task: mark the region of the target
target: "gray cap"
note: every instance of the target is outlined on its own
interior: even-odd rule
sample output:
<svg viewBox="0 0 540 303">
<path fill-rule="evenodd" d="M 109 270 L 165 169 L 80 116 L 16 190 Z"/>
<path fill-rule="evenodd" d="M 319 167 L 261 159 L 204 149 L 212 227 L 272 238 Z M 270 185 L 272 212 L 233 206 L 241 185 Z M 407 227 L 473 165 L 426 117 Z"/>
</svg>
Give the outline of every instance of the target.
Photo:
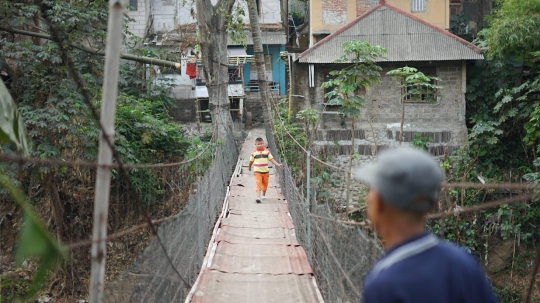
<svg viewBox="0 0 540 303">
<path fill-rule="evenodd" d="M 428 153 L 412 148 L 397 148 L 381 153 L 377 162 L 369 164 L 352 171 L 355 179 L 366 183 L 375 189 L 381 196 L 384 202 L 400 210 L 416 212 L 428 212 L 437 200 L 444 177 L 441 169 L 434 159 Z"/>
</svg>

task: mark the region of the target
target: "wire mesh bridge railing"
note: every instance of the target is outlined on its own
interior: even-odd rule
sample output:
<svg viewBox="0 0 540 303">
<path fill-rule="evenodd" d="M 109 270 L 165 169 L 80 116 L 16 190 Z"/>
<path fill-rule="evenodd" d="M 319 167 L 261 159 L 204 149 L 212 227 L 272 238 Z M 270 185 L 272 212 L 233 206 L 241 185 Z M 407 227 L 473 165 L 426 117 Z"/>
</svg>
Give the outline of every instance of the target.
<svg viewBox="0 0 540 303">
<path fill-rule="evenodd" d="M 201 268 L 206 248 L 208 244 L 215 221 L 221 210 L 231 175 L 238 157 L 238 151 L 233 139 L 225 140 L 223 145 L 218 146 L 213 163 L 204 176 L 198 183 L 197 192 L 189 197 L 189 201 L 179 213 L 172 219 L 161 224 L 158 230 L 158 235 L 139 256 L 133 265 L 116 280 L 108 285 L 104 298 L 106 302 L 181 302 L 185 299 Z M 160 247 L 159 239 L 164 244 L 165 250 Z"/>
<path fill-rule="evenodd" d="M 231 139 L 218 148 L 214 162 L 199 183 L 197 192 L 190 196 L 188 203 L 174 218 L 161 224 L 158 231 L 159 237 L 153 240 L 132 266 L 106 287 L 105 302 L 184 302 L 201 268 L 207 247 L 216 219 L 221 211 L 233 167 L 236 163 L 236 170 L 241 168 L 236 147 Z M 361 297 L 362 284 L 365 276 L 380 253 L 380 249 L 374 239 L 370 238 L 358 227 L 344 225 L 334 218 L 326 206 L 315 207 L 309 212 L 303 195 L 296 186 L 289 167 L 279 172 L 281 191 L 287 201 L 294 222 L 297 239 L 307 252 L 321 291 L 327 302 L 357 302 Z M 267 130 L 267 139 L 270 147 L 277 156 L 273 134 Z M 165 247 L 165 251 L 160 247 L 159 238 Z"/>
</svg>

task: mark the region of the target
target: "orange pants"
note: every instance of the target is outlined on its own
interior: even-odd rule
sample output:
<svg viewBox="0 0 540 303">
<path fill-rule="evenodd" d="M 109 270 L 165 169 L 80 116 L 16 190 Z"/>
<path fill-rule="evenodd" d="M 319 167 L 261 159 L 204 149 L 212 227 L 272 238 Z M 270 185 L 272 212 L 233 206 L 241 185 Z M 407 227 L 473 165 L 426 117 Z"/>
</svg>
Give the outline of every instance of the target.
<svg viewBox="0 0 540 303">
<path fill-rule="evenodd" d="M 268 187 L 269 173 L 254 173 L 255 181 L 256 185 L 256 189 L 257 191 L 259 190 L 266 191 Z"/>
</svg>

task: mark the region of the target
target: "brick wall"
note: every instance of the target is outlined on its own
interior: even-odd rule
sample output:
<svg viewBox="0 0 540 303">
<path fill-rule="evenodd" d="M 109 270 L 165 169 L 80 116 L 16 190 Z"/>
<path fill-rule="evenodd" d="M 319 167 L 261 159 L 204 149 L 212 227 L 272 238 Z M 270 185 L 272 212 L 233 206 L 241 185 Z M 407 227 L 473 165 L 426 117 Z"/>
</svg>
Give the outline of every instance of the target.
<svg viewBox="0 0 540 303">
<path fill-rule="evenodd" d="M 372 7 L 368 1 L 369 0 L 356 0 L 356 3 L 357 17 L 362 15 L 371 9 Z"/>
<path fill-rule="evenodd" d="M 467 131 L 465 123 L 465 104 L 462 93 L 462 74 L 460 61 L 434 63 L 438 75 L 441 79 L 440 85 L 445 87 L 438 93 L 439 99 L 436 104 L 420 103 L 406 103 L 405 108 L 405 140 L 410 142 L 416 133 L 421 133 L 426 137 L 434 139 L 430 145 L 430 151 L 437 155 L 467 144 Z M 356 124 L 356 129 L 363 131 L 362 139 L 358 138 L 354 151 L 363 154 L 368 154 L 372 147 L 382 149 L 399 145 L 398 141 L 401 117 L 400 87 L 390 76 L 381 76 L 381 83 L 369 89 L 366 94 L 364 107 L 361 116 Z M 294 93 L 306 97 L 295 99 L 295 108 L 314 108 L 322 111 L 324 107 L 322 103 L 324 92 L 320 87 L 323 82 L 323 71 L 339 69 L 340 65 L 315 65 L 315 88 L 309 88 L 307 84 L 308 74 L 308 64 L 300 64 L 296 63 L 294 77 L 298 82 L 294 84 Z M 330 137 L 328 131 L 351 129 L 351 122 L 349 118 L 343 120 L 337 113 L 338 107 L 332 108 L 327 107 L 321 118 L 319 139 L 318 145 L 332 145 L 335 139 L 330 131 Z M 380 64 L 383 68 L 381 75 L 392 69 L 405 66 L 406 62 L 396 64 Z M 339 141 L 341 146 L 350 145 L 350 137 Z M 337 154 L 348 154 L 347 150 L 331 151 Z M 418 63 L 409 62 L 407 66 L 418 67 Z"/>
<path fill-rule="evenodd" d="M 329 25 L 346 24 L 347 18 L 347 0 L 322 0 L 322 18 L 323 24 Z"/>
<path fill-rule="evenodd" d="M 127 24 L 129 31 L 135 35 L 139 37 L 144 37 L 148 19 L 148 9 L 147 4 L 145 0 L 137 0 L 137 10 L 129 10 L 126 12 L 128 16 L 135 20 Z"/>
<path fill-rule="evenodd" d="M 156 32 L 172 31 L 175 27 L 175 15 L 177 10 L 176 8 L 176 4 L 174 0 L 154 0 L 153 5 L 154 30 Z"/>
</svg>

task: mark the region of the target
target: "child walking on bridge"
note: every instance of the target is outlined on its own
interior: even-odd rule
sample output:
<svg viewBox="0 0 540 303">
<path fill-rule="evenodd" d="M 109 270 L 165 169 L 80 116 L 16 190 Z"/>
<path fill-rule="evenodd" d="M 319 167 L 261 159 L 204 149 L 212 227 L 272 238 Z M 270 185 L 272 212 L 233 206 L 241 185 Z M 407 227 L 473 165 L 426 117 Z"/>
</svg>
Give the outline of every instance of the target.
<svg viewBox="0 0 540 303">
<path fill-rule="evenodd" d="M 254 169 L 254 174 L 256 186 L 256 202 L 261 204 L 261 199 L 264 200 L 266 199 L 266 192 L 268 187 L 269 173 L 268 162 L 271 162 L 275 165 L 281 169 L 283 165 L 274 160 L 272 155 L 269 150 L 265 148 L 264 140 L 260 137 L 255 139 L 255 145 L 256 149 L 251 153 L 248 169 L 250 172 L 253 165 Z"/>
</svg>

